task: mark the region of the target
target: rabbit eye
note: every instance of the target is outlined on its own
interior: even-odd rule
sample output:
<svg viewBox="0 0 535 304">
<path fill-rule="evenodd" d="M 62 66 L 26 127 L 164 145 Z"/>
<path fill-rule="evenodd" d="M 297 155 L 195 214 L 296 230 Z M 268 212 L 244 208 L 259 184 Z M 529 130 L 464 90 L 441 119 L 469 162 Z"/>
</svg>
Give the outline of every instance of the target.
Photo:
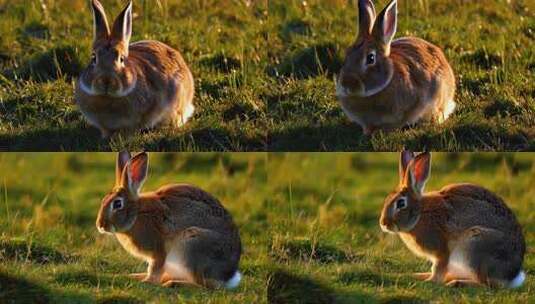
<svg viewBox="0 0 535 304">
<path fill-rule="evenodd" d="M 97 57 L 95 53 L 92 53 L 91 58 L 91 62 L 94 66 L 95 63 L 96 65 Z"/>
<path fill-rule="evenodd" d="M 407 207 L 407 200 L 404 198 L 399 198 L 396 202 L 396 209 L 403 209 Z"/>
<path fill-rule="evenodd" d="M 371 53 L 367 55 L 366 62 L 367 65 L 371 65 L 375 63 L 375 54 L 373 53 Z"/>
<path fill-rule="evenodd" d="M 112 208 L 113 210 L 122 209 L 124 205 L 122 199 L 117 199 L 112 202 Z"/>
<path fill-rule="evenodd" d="M 122 54 L 119 58 L 120 63 L 123 64 L 125 63 L 125 56 L 122 56 Z"/>
</svg>

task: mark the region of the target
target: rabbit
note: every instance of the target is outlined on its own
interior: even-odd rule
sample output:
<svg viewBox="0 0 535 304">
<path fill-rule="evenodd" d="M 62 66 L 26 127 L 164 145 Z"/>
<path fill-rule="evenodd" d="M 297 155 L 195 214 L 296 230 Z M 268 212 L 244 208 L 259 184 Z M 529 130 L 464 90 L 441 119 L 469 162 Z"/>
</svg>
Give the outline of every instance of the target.
<svg viewBox="0 0 535 304">
<path fill-rule="evenodd" d="M 104 9 L 98 0 L 91 0 L 94 20 L 94 34 L 92 58 L 88 67 L 82 71 L 76 85 L 75 94 L 75 101 L 89 124 L 99 129 L 103 138 L 107 138 L 115 132 L 121 130 L 149 129 L 164 123 L 170 123 L 178 127 L 183 126 L 194 115 L 195 108 L 193 103 L 194 91 L 194 82 L 192 74 L 180 53 L 162 42 L 154 41 L 142 41 L 130 43 L 132 32 L 132 2 L 131 0 L 117 18 L 110 31 Z"/>
<path fill-rule="evenodd" d="M 238 286 L 242 276 L 238 269 L 242 249 L 239 232 L 231 216 L 214 196 L 194 186 L 186 184 L 173 184 L 165 185 L 153 192 L 140 192 L 148 171 L 148 153 L 140 153 L 133 157 L 127 152 L 120 152 L 117 158 L 115 188 L 103 198 L 96 222 L 97 229 L 101 233 L 113 234 L 128 253 L 148 263 L 147 273 L 131 274 L 133 278 L 166 287 L 177 285 L 201 286 L 209 288 L 224 288 L 231 289 Z"/>
<path fill-rule="evenodd" d="M 387 131 L 412 125 L 422 120 L 443 123 L 454 111 L 456 107 L 454 100 L 456 85 L 453 71 L 440 48 L 424 40 L 413 37 L 406 37 L 393 40 L 397 26 L 397 0 L 392 0 L 376 18 L 375 9 L 371 0 L 358 0 L 359 16 L 359 32 L 355 43 L 347 49 L 343 65 L 336 81 L 336 96 L 343 110 L 348 117 L 362 127 L 365 135 L 370 135 L 381 129 Z"/>
<path fill-rule="evenodd" d="M 445 284 L 451 286 L 482 286 L 515 288 L 522 285 L 526 276 L 522 266 L 526 248 L 522 229 L 513 213 L 499 196 L 482 187 L 472 184 L 450 184 L 435 192 L 424 193 L 424 187 L 430 175 L 431 155 L 427 151 L 416 156 L 408 151 L 403 151 L 400 158 L 399 171 L 400 182 L 396 190 L 386 197 L 380 219 L 380 226 L 383 231 L 399 235 L 407 247 L 416 255 L 432 262 L 431 273 L 423 273 L 415 274 L 416 278 Z"/>
</svg>

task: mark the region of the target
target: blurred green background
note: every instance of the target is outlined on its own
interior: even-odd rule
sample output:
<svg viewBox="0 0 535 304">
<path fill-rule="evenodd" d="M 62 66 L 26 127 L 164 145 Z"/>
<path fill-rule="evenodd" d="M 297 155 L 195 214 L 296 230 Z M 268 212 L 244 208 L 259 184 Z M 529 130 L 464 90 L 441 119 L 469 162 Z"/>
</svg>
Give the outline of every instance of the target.
<svg viewBox="0 0 535 304">
<path fill-rule="evenodd" d="M 454 289 L 431 283 L 415 281 L 410 273 L 429 271 L 431 265 L 412 254 L 398 237 L 382 233 L 378 223 L 384 197 L 398 185 L 398 153 L 270 153 L 268 165 L 270 204 L 269 221 L 272 226 L 272 237 L 269 254 L 274 265 L 268 279 L 268 301 L 275 303 L 473 303 L 535 303 L 535 259 L 534 255 L 535 233 L 535 153 L 460 153 L 434 153 L 430 180 L 426 186 L 427 191 L 438 190 L 449 183 L 464 182 L 476 183 L 493 191 L 503 198 L 517 216 L 524 230 L 528 248 L 524 266 L 527 276 L 526 284 L 518 290 Z"/>
<path fill-rule="evenodd" d="M 269 261 L 265 252 L 269 242 L 266 202 L 266 154 L 230 154 L 200 153 L 150 154 L 149 176 L 144 186 L 144 190 L 153 190 L 166 183 L 191 183 L 215 195 L 231 213 L 240 229 L 244 251 L 241 262 L 243 281 L 235 291 L 211 291 L 199 289 L 167 289 L 138 282 L 125 277 L 129 273 L 146 271 L 144 263 L 130 256 L 112 236 L 98 234 L 94 225 L 102 197 L 114 186 L 115 153 L 2 153 L 0 159 L 0 303 L 140 303 L 144 302 L 163 303 L 256 303 L 265 301 L 265 280 Z"/>
</svg>

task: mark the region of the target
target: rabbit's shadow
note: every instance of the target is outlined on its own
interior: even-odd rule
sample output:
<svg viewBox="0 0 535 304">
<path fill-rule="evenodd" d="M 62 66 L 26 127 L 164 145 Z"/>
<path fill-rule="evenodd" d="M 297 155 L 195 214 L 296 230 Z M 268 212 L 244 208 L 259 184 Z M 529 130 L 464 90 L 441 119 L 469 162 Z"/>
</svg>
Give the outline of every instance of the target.
<svg viewBox="0 0 535 304">
<path fill-rule="evenodd" d="M 377 299 L 372 295 L 359 292 L 339 292 L 323 283 L 312 278 L 294 274 L 282 269 L 276 269 L 269 275 L 267 291 L 267 302 L 271 304 L 288 303 L 327 303 L 350 302 L 354 303 L 354 301 L 365 303 L 372 302 L 377 302 Z"/>
</svg>

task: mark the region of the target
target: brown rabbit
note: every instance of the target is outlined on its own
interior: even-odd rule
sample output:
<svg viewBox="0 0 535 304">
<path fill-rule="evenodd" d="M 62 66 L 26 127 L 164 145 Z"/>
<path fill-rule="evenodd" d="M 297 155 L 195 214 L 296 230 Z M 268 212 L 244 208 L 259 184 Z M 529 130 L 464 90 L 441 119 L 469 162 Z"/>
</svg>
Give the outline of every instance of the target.
<svg viewBox="0 0 535 304">
<path fill-rule="evenodd" d="M 397 234 L 415 255 L 428 259 L 433 264 L 431 273 L 415 274 L 418 278 L 454 286 L 465 285 L 485 285 L 493 287 L 506 287 L 513 288 L 521 286 L 526 278 L 522 266 L 525 250 L 525 242 L 521 227 L 513 213 L 501 199 L 493 193 L 479 186 L 470 184 L 451 184 L 435 192 L 424 193 L 424 186 L 430 174 L 431 154 L 426 152 L 415 156 L 410 152 L 404 150 L 401 154 L 399 169 L 400 182 L 396 190 L 386 197 L 380 220 L 380 226 L 384 231 Z"/>
<path fill-rule="evenodd" d="M 359 32 L 356 42 L 347 50 L 345 61 L 336 84 L 336 94 L 343 110 L 350 119 L 358 123 L 368 135 L 379 129 L 389 130 L 414 124 L 421 120 L 429 120 L 441 123 L 447 119 L 457 106 L 453 99 L 455 92 L 455 79 L 452 69 L 440 48 L 424 40 L 413 37 L 406 37 L 392 40 L 396 32 L 397 22 L 397 0 L 391 1 L 376 19 L 375 9 L 371 0 L 359 0 Z"/>
<path fill-rule="evenodd" d="M 236 288 L 242 278 L 238 268 L 241 252 L 241 243 L 239 233 L 231 217 L 218 200 L 208 193 L 194 186 L 185 184 L 174 184 L 166 185 L 153 192 L 139 193 L 148 171 L 148 154 L 141 153 L 131 158 L 127 151 L 118 154 L 116 169 L 116 186 L 103 199 L 96 223 L 98 230 L 102 233 L 112 233 L 128 253 L 149 263 L 147 273 L 132 274 L 133 277 L 147 282 L 169 286 L 180 284 L 203 286 L 211 288 Z"/>
<path fill-rule="evenodd" d="M 152 128 L 162 123 L 169 122 L 179 127 L 185 124 L 194 112 L 193 98 L 194 94 L 194 83 L 192 74 L 179 52 L 161 42 L 155 41 L 142 41 L 130 43 L 132 32 L 132 0 L 117 18 L 110 31 L 104 9 L 98 0 L 91 0 L 94 18 L 94 32 L 93 51 L 91 63 L 81 74 L 76 85 L 75 100 L 88 122 L 99 129 L 103 137 L 107 137 L 116 131 L 124 129 L 130 130 Z"/>
</svg>

